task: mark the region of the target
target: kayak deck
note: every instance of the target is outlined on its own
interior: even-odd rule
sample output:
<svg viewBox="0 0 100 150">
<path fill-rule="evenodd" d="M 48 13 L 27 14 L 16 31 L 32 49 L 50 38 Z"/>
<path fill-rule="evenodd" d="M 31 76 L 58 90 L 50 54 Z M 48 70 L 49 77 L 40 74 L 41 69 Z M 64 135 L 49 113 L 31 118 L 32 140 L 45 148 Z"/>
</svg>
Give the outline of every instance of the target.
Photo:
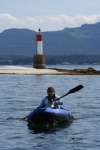
<svg viewBox="0 0 100 150">
<path fill-rule="evenodd" d="M 29 114 L 27 118 L 27 122 L 29 123 L 36 124 L 52 124 L 65 123 L 69 123 L 73 121 L 74 119 L 72 113 L 67 110 L 63 109 L 59 109 L 45 108 L 38 108 L 36 109 Z"/>
</svg>

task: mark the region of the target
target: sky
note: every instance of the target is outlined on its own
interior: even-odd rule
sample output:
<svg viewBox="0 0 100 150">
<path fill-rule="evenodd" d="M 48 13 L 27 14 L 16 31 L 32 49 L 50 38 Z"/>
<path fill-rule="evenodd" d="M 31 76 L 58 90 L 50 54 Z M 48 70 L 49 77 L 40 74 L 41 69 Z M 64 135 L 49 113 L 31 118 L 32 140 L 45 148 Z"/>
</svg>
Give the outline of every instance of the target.
<svg viewBox="0 0 100 150">
<path fill-rule="evenodd" d="M 94 24 L 95 23 L 100 22 L 100 0 L 0 0 L 0 33 L 5 30 L 7 29 L 16 28 L 21 29 L 25 28 L 37 31 L 40 27 L 43 32 L 48 31 L 53 31 L 62 30 L 66 27 L 70 28 L 77 27 L 81 26 L 81 25 L 86 23 L 90 24 Z"/>
</svg>

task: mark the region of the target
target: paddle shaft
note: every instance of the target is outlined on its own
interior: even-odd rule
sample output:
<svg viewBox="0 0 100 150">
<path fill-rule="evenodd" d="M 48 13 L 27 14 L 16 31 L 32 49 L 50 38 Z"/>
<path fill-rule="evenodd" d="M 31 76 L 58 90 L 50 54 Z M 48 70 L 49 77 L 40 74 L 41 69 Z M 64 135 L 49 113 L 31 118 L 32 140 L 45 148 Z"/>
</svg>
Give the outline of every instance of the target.
<svg viewBox="0 0 100 150">
<path fill-rule="evenodd" d="M 27 118 L 29 116 L 25 116 L 27 117 L 22 118 L 23 120 Z"/>
</svg>

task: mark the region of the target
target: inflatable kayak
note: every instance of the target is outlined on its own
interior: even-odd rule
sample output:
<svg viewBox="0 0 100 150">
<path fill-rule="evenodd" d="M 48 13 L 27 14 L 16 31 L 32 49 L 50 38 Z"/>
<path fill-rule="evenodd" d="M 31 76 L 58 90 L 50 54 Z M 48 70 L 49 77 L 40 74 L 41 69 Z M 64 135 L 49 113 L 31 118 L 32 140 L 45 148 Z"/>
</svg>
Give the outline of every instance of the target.
<svg viewBox="0 0 100 150">
<path fill-rule="evenodd" d="M 27 117 L 27 121 L 30 125 L 30 123 L 35 124 L 42 124 L 40 125 L 44 124 L 48 124 L 46 123 L 50 124 L 57 123 L 55 124 L 62 123 L 68 123 L 72 122 L 74 118 L 73 117 L 73 116 L 70 111 L 67 110 L 63 108 L 59 109 L 53 109 L 48 107 L 44 108 L 41 108 L 39 107 L 37 108 L 30 113 Z"/>
</svg>

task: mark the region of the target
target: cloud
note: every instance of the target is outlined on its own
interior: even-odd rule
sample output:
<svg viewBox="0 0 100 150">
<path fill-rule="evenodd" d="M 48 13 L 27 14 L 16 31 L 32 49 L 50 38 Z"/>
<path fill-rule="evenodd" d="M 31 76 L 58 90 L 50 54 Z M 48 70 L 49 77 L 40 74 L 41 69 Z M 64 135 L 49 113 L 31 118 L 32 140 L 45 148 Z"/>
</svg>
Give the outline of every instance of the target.
<svg viewBox="0 0 100 150">
<path fill-rule="evenodd" d="M 23 17 L 16 17 L 12 15 L 7 13 L 8 14 L 0 14 L 0 31 L 2 31 L 6 29 L 13 28 L 26 28 L 34 30 L 37 30 L 39 26 L 40 27 L 41 27 L 43 32 L 44 31 L 58 30 L 62 29 L 66 27 L 77 27 L 85 23 L 89 23 L 89 24 L 93 23 L 100 22 L 100 14 L 87 16 L 78 15 L 76 16 L 68 16 L 63 14 L 56 16 L 47 16 L 31 17 L 27 16 Z"/>
<path fill-rule="evenodd" d="M 73 27 L 78 26 L 85 23 L 95 23 L 100 21 L 100 14 L 96 15 L 86 16 L 79 16 L 81 15 L 75 16 L 68 16 L 64 15 L 54 16 L 48 17 L 48 21 L 49 21 L 55 24 L 64 24 L 65 22 L 66 25 L 70 25 L 70 27 Z"/>
<path fill-rule="evenodd" d="M 15 17 L 9 14 L 0 14 L 0 24 L 10 23 L 14 23 L 19 20 Z"/>
</svg>

